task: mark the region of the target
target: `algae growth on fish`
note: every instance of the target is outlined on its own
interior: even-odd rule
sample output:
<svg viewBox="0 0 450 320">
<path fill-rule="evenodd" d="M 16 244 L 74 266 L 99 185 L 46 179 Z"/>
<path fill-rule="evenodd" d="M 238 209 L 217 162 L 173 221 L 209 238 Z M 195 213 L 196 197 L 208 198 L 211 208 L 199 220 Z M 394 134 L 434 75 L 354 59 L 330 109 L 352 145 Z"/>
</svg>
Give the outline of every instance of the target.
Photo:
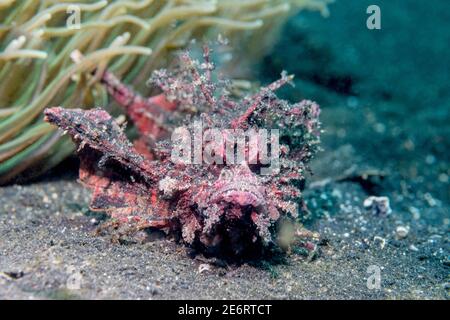
<svg viewBox="0 0 450 320">
<path fill-rule="evenodd" d="M 0 299 L 81 299 L 192 300 L 177 302 L 178 310 L 164 304 L 162 314 L 189 313 L 216 314 L 207 300 L 216 299 L 233 313 L 266 312 L 264 305 L 273 305 L 270 316 L 279 317 L 292 306 L 298 315 L 297 299 L 449 300 L 450 171 L 450 94 L 450 56 L 448 52 L 450 2 L 446 0 L 359 0 L 108 0 L 0 0 Z M 157 300 L 147 312 L 161 307 Z M 234 303 L 231 299 L 252 300 Z"/>
<path fill-rule="evenodd" d="M 150 80 L 163 92 L 149 98 L 143 98 L 124 85 L 107 70 L 101 77 L 108 91 L 123 108 L 138 129 L 140 136 L 133 146 L 126 137 L 123 130 L 107 112 L 101 109 L 87 111 L 54 107 L 45 110 L 45 120 L 56 125 L 70 135 L 76 143 L 81 160 L 80 181 L 93 191 L 91 210 L 106 211 L 113 219 L 106 226 L 113 226 L 114 233 L 132 233 L 151 227 L 180 233 L 185 243 L 206 253 L 232 259 L 262 256 L 265 248 L 282 246 L 287 250 L 297 237 L 299 243 L 308 239 L 302 239 L 297 220 L 303 209 L 300 186 L 304 183 L 307 164 L 318 147 L 320 128 L 318 104 L 308 100 L 293 104 L 277 98 L 274 91 L 291 81 L 293 77 L 282 73 L 281 78 L 250 96 L 232 98 L 230 81 L 215 82 L 214 62 L 210 58 L 210 47 L 203 46 L 203 61 L 193 60 L 187 51 L 180 55 L 178 65 L 171 71 L 163 70 L 155 71 Z M 292 225 L 292 240 L 278 239 L 278 231 L 290 221 Z"/>
</svg>

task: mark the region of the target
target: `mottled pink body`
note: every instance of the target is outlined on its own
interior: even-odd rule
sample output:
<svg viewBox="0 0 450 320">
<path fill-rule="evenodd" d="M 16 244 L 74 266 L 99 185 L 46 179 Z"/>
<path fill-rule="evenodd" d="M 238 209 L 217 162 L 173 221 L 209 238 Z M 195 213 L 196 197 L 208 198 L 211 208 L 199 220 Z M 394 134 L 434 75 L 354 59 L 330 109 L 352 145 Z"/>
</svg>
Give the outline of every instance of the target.
<svg viewBox="0 0 450 320">
<path fill-rule="evenodd" d="M 306 101 L 293 105 L 276 97 L 273 92 L 291 79 L 285 76 L 254 95 L 239 100 L 230 96 L 229 84 L 221 81 L 213 84 L 211 77 L 213 66 L 209 59 L 209 49 L 204 50 L 205 63 L 201 64 L 183 53 L 180 64 L 172 74 L 165 70 L 155 72 L 151 82 L 161 89 L 162 93 L 148 99 L 144 99 L 122 84 L 111 74 L 106 71 L 102 80 L 111 95 L 123 108 L 142 136 L 133 145 L 126 137 L 121 127 L 103 110 L 68 110 L 58 107 L 45 110 L 46 120 L 68 131 L 78 145 L 81 160 L 80 181 L 93 190 L 91 209 L 107 211 L 119 228 L 125 226 L 129 230 L 139 230 L 150 226 L 180 232 L 185 243 L 212 253 L 240 256 L 255 253 L 260 248 L 276 245 L 277 223 L 282 220 L 296 221 L 299 213 L 299 204 L 303 207 L 300 186 L 304 179 L 306 164 L 317 148 L 319 127 L 319 108 L 314 102 Z M 247 160 L 234 165 L 220 164 L 196 165 L 171 162 L 171 146 L 170 135 L 177 126 L 184 125 L 191 131 L 192 125 L 186 119 L 199 119 L 203 124 L 203 131 L 211 128 L 228 129 L 277 128 L 281 133 L 280 158 L 280 171 L 267 175 L 260 175 L 263 165 Z M 226 164 L 226 155 L 223 149 L 219 154 Z"/>
</svg>

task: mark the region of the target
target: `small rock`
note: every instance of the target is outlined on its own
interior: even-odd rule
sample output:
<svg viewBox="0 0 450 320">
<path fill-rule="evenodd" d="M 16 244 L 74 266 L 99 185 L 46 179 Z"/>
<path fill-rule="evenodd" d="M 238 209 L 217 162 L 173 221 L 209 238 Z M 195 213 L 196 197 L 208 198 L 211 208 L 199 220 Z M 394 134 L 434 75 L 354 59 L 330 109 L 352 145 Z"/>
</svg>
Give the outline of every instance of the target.
<svg viewBox="0 0 450 320">
<path fill-rule="evenodd" d="M 358 106 L 359 102 L 358 98 L 354 96 L 350 96 L 349 98 L 348 96 L 347 103 L 348 107 L 353 108 L 354 108 Z"/>
<path fill-rule="evenodd" d="M 376 241 L 380 243 L 380 248 L 383 249 L 384 249 L 384 248 L 386 244 L 386 240 L 383 238 L 379 236 L 375 236 L 374 238 L 374 242 Z"/>
<path fill-rule="evenodd" d="M 402 226 L 398 226 L 396 229 L 396 236 L 398 239 L 402 239 L 406 238 L 409 232 L 409 227 Z"/>
<path fill-rule="evenodd" d="M 332 193 L 330 194 L 334 197 L 340 199 L 342 199 L 342 192 L 338 189 L 333 189 Z"/>
<path fill-rule="evenodd" d="M 425 162 L 430 165 L 435 163 L 436 159 L 435 156 L 434 156 L 430 154 L 431 155 L 427 155 L 425 159 Z"/>
<path fill-rule="evenodd" d="M 391 213 L 392 211 L 390 207 L 390 201 L 388 197 L 381 196 L 383 197 L 370 196 L 364 200 L 363 204 L 365 208 L 371 211 L 374 215 L 378 215 L 385 216 Z"/>
<path fill-rule="evenodd" d="M 412 215 L 414 220 L 419 220 L 421 216 L 419 209 L 418 209 L 415 207 L 411 206 L 410 208 L 409 206 L 409 210 Z"/>
<path fill-rule="evenodd" d="M 430 193 L 426 193 L 425 192 L 424 197 L 430 207 L 434 207 L 438 205 L 438 203 L 436 199 L 434 198 L 433 197 Z"/>
<path fill-rule="evenodd" d="M 201 274 L 207 271 L 210 271 L 211 268 L 209 264 L 200 264 L 198 269 L 198 273 Z"/>
<path fill-rule="evenodd" d="M 447 174 L 443 173 L 439 175 L 438 178 L 440 182 L 444 183 L 448 183 L 449 181 L 449 176 Z"/>
<path fill-rule="evenodd" d="M 442 237 L 441 235 L 435 234 L 433 235 L 432 235 L 428 238 L 428 242 L 431 243 L 439 243 L 437 242 L 441 241 Z"/>
</svg>

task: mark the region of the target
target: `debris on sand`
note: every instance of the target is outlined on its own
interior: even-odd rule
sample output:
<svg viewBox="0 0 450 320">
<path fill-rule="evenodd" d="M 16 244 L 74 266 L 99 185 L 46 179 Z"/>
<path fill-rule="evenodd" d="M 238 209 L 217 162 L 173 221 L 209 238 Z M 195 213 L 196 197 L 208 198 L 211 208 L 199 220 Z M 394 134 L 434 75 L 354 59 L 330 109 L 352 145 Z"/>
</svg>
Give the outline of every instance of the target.
<svg viewBox="0 0 450 320">
<path fill-rule="evenodd" d="M 365 199 L 363 204 L 365 208 L 369 210 L 375 215 L 384 216 L 389 215 L 392 211 L 389 198 L 384 196 L 379 197 L 373 196 L 371 196 Z"/>
<path fill-rule="evenodd" d="M 402 239 L 406 238 L 409 232 L 409 227 L 405 226 L 398 226 L 395 232 L 397 239 Z"/>
</svg>

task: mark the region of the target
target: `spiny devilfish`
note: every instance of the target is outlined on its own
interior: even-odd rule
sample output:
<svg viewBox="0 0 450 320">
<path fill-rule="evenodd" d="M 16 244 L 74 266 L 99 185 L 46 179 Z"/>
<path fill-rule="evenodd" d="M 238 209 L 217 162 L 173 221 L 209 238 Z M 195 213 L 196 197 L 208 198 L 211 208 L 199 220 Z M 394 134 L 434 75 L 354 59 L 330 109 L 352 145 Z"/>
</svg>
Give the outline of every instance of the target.
<svg viewBox="0 0 450 320">
<path fill-rule="evenodd" d="M 117 233 L 128 234 L 151 227 L 179 233 L 185 243 L 205 253 L 236 258 L 259 255 L 271 248 L 286 248 L 285 235 L 280 236 L 280 229 L 287 221 L 296 223 L 299 211 L 306 210 L 301 194 L 307 163 L 318 149 L 320 125 L 318 118 L 320 111 L 317 104 L 307 100 L 294 104 L 278 98 L 273 92 L 293 79 L 282 72 L 282 77 L 253 95 L 239 98 L 232 94 L 233 88 L 230 81 L 212 79 L 213 64 L 210 60 L 210 50 L 204 46 L 202 62 L 192 59 L 187 52 L 181 54 L 178 65 L 171 71 L 161 70 L 153 72 L 150 82 L 161 90 L 160 94 L 145 99 L 123 85 L 111 72 L 105 71 L 101 80 L 110 94 L 123 108 L 140 133 L 140 138 L 132 144 L 127 138 L 122 127 L 103 109 L 84 110 L 56 107 L 45 109 L 45 119 L 69 133 L 77 144 L 80 160 L 80 181 L 93 191 L 91 209 L 108 213 L 113 219 L 107 223 Z M 194 120 L 202 122 L 202 130 L 215 129 L 279 129 L 279 169 L 264 175 L 259 174 L 266 165 L 248 161 L 249 149 L 245 150 L 247 160 L 233 165 L 227 163 L 195 164 L 174 163 L 171 159 L 172 142 L 170 138 L 176 128 L 183 125 L 191 131 Z M 217 156 L 226 161 L 224 148 L 215 150 Z M 298 237 L 308 235 L 304 232 L 297 232 Z"/>
</svg>

